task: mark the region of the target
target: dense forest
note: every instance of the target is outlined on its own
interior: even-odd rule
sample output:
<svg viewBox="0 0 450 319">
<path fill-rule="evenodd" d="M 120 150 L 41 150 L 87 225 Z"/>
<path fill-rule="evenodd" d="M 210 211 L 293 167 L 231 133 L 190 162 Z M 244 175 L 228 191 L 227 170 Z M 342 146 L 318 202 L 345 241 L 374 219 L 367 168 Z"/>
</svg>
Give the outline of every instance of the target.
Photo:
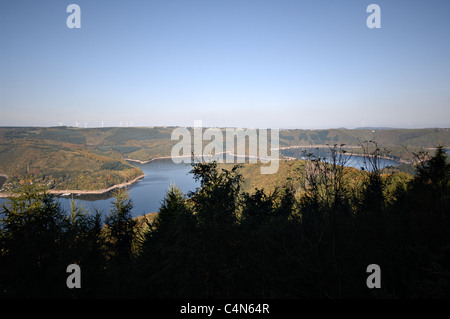
<svg viewBox="0 0 450 319">
<path fill-rule="evenodd" d="M 168 191 L 156 217 L 135 219 L 131 217 L 132 202 L 124 190 L 117 191 L 110 213 L 88 212 L 74 205 L 69 212 L 64 211 L 52 196 L 33 185 L 25 184 L 20 197 L 10 198 L 0 211 L 0 297 L 12 298 L 270 298 L 450 298 L 450 165 L 443 147 L 438 147 L 433 155 L 420 154 L 415 176 L 407 180 L 395 178 L 397 173 L 379 169 L 377 155 L 367 158 L 372 168 L 361 175 L 358 184 L 345 177 L 341 154 L 335 150 L 331 163 L 314 157 L 303 167 L 302 195 L 295 194 L 296 170 L 287 178 L 284 186 L 271 190 L 257 189 L 251 192 L 241 192 L 243 181 L 239 165 L 226 170 L 215 163 L 198 163 L 192 166 L 192 176 L 201 183 L 194 192 L 184 194 L 174 186 Z M 66 285 L 68 264 L 78 264 L 81 269 L 81 288 L 69 289 Z M 381 270 L 381 288 L 369 289 L 366 284 L 368 274 L 366 270 L 369 264 L 378 264 Z"/>
</svg>

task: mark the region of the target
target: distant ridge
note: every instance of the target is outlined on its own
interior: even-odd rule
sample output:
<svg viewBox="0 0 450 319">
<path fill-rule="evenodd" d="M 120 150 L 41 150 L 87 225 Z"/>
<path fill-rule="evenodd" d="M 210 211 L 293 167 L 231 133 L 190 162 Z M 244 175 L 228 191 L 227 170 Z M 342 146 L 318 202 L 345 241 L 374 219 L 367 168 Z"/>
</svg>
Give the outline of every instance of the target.
<svg viewBox="0 0 450 319">
<path fill-rule="evenodd" d="M 389 127 L 358 127 L 354 129 L 357 130 L 394 130 L 399 129 L 401 128 Z"/>
</svg>

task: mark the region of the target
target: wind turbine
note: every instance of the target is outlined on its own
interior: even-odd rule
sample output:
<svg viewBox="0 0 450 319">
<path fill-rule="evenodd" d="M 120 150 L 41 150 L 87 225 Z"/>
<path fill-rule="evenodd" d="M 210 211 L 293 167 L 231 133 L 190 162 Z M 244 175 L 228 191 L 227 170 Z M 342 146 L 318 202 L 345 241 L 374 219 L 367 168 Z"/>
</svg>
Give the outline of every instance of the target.
<svg viewBox="0 0 450 319">
<path fill-rule="evenodd" d="M 80 122 L 79 124 L 76 120 L 75 123 L 75 127 L 77 127 L 78 129 Z"/>
</svg>

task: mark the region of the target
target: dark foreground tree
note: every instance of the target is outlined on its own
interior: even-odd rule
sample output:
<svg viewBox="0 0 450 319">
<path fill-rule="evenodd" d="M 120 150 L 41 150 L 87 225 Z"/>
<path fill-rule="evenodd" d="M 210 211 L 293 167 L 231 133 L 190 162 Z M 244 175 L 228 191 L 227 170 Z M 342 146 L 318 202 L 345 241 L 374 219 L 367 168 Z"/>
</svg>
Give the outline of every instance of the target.
<svg viewBox="0 0 450 319">
<path fill-rule="evenodd" d="M 101 291 L 103 262 L 100 235 L 101 229 L 100 214 L 91 215 L 72 204 L 72 212 L 65 212 L 57 201 L 49 194 L 33 185 L 24 185 L 23 191 L 20 196 L 9 198 L 2 209 L 0 220 L 0 295 L 8 297 L 43 298 L 51 297 L 56 298 L 73 296 L 94 297 Z M 67 289 L 66 280 L 68 275 L 66 271 L 69 264 L 79 264 L 83 269 L 83 282 L 82 289 L 78 290 Z"/>
<path fill-rule="evenodd" d="M 65 268 L 68 264 L 62 258 L 64 250 L 64 231 L 66 224 L 65 216 L 59 204 L 49 194 L 41 192 L 34 186 L 26 185 L 21 196 L 10 198 L 4 206 L 1 214 L 0 227 L 1 252 L 0 259 L 1 270 L 0 275 L 0 292 L 6 296 L 38 298 L 44 296 L 57 296 L 65 290 Z"/>
<path fill-rule="evenodd" d="M 197 257 L 198 249 L 196 219 L 186 197 L 178 188 L 172 186 L 166 195 L 156 218 L 153 222 L 147 222 L 148 230 L 144 237 L 142 249 L 136 263 L 136 286 L 139 297 L 160 298 L 184 298 L 189 297 L 193 298 L 202 296 L 201 279 L 201 274 L 198 269 L 199 261 Z"/>
<path fill-rule="evenodd" d="M 103 232 L 104 248 L 107 266 L 107 275 L 108 281 L 105 285 L 106 288 L 105 293 L 111 297 L 126 297 L 130 296 L 132 292 L 132 288 L 130 284 L 132 281 L 132 276 L 133 242 L 135 238 L 135 232 L 136 220 L 132 219 L 131 212 L 133 205 L 128 193 L 124 189 L 119 189 L 114 195 L 114 200 L 109 215 L 106 216 L 106 224 Z"/>
</svg>

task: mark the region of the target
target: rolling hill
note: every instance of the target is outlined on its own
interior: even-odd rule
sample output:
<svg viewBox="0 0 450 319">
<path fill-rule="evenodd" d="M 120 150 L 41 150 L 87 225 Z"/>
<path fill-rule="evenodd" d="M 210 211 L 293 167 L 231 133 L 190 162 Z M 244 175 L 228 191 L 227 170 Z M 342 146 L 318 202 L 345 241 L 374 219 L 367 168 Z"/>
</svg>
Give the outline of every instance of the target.
<svg viewBox="0 0 450 319">
<path fill-rule="evenodd" d="M 130 181 L 143 174 L 141 170 L 129 164 L 125 159 L 129 159 L 146 162 L 156 158 L 170 156 L 171 149 L 179 140 L 170 140 L 174 127 L 89 128 L 85 129 L 69 127 L 1 127 L 0 132 L 0 174 L 8 177 L 2 188 L 3 193 L 13 191 L 26 181 L 31 181 L 53 190 L 99 190 Z M 423 149 L 432 148 L 440 144 L 447 148 L 450 146 L 450 130 L 434 128 L 426 129 L 344 129 L 312 130 L 288 129 L 280 131 L 280 148 L 298 147 L 311 148 L 344 143 L 354 154 L 362 151 L 359 147 L 361 141 L 370 140 L 376 142 L 390 151 L 389 156 L 398 159 L 411 160 L 413 152 Z M 255 183 L 259 184 L 258 177 L 255 172 Z M 283 175 L 283 167 L 279 173 Z M 204 145 L 210 142 L 204 140 Z"/>
</svg>

